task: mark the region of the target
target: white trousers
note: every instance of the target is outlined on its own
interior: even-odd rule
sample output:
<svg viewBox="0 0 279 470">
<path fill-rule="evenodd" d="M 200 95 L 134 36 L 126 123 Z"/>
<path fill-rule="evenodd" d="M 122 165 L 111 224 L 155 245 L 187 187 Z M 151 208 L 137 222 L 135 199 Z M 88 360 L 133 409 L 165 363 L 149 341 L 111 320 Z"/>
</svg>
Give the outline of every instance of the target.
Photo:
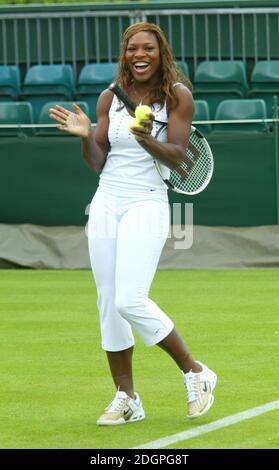
<svg viewBox="0 0 279 470">
<path fill-rule="evenodd" d="M 172 321 L 168 317 L 148 296 L 149 291 L 169 229 L 169 211 L 168 202 L 165 194 L 149 194 L 125 196 L 111 194 L 106 190 L 99 187 L 91 203 L 88 226 L 88 237 L 90 260 L 98 294 L 98 305 L 100 317 L 102 344 L 103 349 L 107 351 L 122 351 L 134 345 L 133 329 L 137 332 L 146 345 L 153 345 L 163 340 L 172 330 L 174 326 Z"/>
</svg>

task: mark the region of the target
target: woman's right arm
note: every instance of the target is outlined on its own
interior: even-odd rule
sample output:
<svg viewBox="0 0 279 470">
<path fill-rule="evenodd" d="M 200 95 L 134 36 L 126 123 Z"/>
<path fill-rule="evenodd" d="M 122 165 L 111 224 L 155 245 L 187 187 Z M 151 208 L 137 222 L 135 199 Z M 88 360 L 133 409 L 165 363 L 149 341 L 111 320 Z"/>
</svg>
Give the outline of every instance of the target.
<svg viewBox="0 0 279 470">
<path fill-rule="evenodd" d="M 57 128 L 82 138 L 82 150 L 83 158 L 92 169 L 99 172 L 103 167 L 105 163 L 109 149 L 108 133 L 109 119 L 109 111 L 111 104 L 113 95 L 111 91 L 105 90 L 101 94 L 97 103 L 96 111 L 97 117 L 97 124 L 95 129 L 92 128 L 91 122 L 87 115 L 74 102 L 73 105 L 74 112 L 65 109 L 58 104 L 54 108 L 50 109 L 50 116 L 58 122 Z"/>
<path fill-rule="evenodd" d="M 96 109 L 97 121 L 96 128 L 93 130 L 91 125 L 86 137 L 82 137 L 82 153 L 85 160 L 92 169 L 96 171 L 101 171 L 105 163 L 109 149 L 108 131 L 109 123 L 109 111 L 112 100 L 112 92 L 106 89 L 100 96 L 98 100 Z"/>
</svg>

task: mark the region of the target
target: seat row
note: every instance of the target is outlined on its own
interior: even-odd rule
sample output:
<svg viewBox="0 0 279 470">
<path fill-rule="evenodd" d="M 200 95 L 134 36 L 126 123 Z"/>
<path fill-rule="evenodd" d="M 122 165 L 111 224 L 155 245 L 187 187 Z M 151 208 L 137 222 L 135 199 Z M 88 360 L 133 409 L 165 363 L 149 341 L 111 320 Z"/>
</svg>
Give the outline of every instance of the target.
<svg viewBox="0 0 279 470">
<path fill-rule="evenodd" d="M 48 136 L 55 135 L 66 135 L 55 127 L 56 122 L 50 117 L 50 108 L 54 107 L 57 103 L 57 101 L 49 102 L 45 103 L 40 111 L 38 120 L 34 120 L 34 114 L 32 104 L 29 102 L 0 102 L 0 135 L 4 136 L 27 135 L 25 136 L 42 135 Z M 88 115 L 89 113 L 89 108 L 87 102 L 77 102 L 77 105 Z M 63 101 L 58 103 L 67 109 L 72 110 L 72 105 L 73 101 Z M 35 123 L 37 126 L 33 126 Z M 48 127 L 50 125 L 53 127 Z"/>
<path fill-rule="evenodd" d="M 208 134 L 212 132 L 224 132 L 222 131 L 237 132 L 245 131 L 254 132 L 267 132 L 270 128 L 270 123 L 266 123 L 267 117 L 267 112 L 265 100 L 260 99 L 232 99 L 222 101 L 218 104 L 213 121 L 210 120 L 210 108 L 208 102 L 204 100 L 195 100 L 195 112 L 193 117 L 194 125 L 204 134 Z M 240 122 L 230 122 L 232 121 L 242 121 Z M 199 121 L 204 121 L 203 123 L 199 123 Z M 243 122 L 245 121 L 254 121 L 252 122 Z"/>
<path fill-rule="evenodd" d="M 16 66 L 0 66 L 0 101 L 27 101 L 32 104 L 34 119 L 38 121 L 41 110 L 45 103 L 53 101 L 85 101 L 88 103 L 90 116 L 92 121 L 96 123 L 96 115 L 95 111 L 96 105 L 99 95 L 113 80 L 116 75 L 117 64 L 112 63 L 98 64 L 89 64 L 83 67 L 76 83 L 74 81 L 74 76 L 72 66 L 68 64 L 42 65 L 35 65 L 30 68 L 25 75 L 23 83 L 21 85 L 19 68 Z"/>
<path fill-rule="evenodd" d="M 117 64 L 112 62 L 84 65 L 75 83 L 72 66 L 68 64 L 42 65 L 34 65 L 27 71 L 22 84 L 20 78 L 20 74 L 18 66 L 0 66 L 0 101 L 28 101 L 32 103 L 35 121 L 37 120 L 41 109 L 46 102 L 53 101 L 64 101 L 69 100 L 84 101 L 88 103 L 91 121 L 96 122 L 96 103 L 100 93 L 115 79 L 117 72 Z M 279 60 L 259 61 L 255 65 L 248 85 L 246 66 L 244 62 L 232 60 L 213 61 L 202 61 L 198 66 L 193 78 L 193 93 L 196 100 L 205 100 L 209 103 L 210 119 L 214 118 L 219 103 L 225 99 L 256 98 L 263 99 L 266 104 L 268 118 L 273 116 L 273 95 L 279 95 Z M 179 60 L 178 64 L 184 75 L 189 76 L 189 68 L 187 63 Z"/>
<path fill-rule="evenodd" d="M 261 61 L 257 62 L 253 68 L 249 84 L 247 80 L 247 74 L 244 62 L 240 61 L 235 61 L 226 60 L 222 61 L 205 61 L 199 64 L 196 71 L 194 81 L 194 97 L 197 99 L 206 99 L 209 105 L 210 113 L 210 118 L 213 119 L 219 104 L 224 100 L 230 99 L 251 98 L 255 98 L 264 100 L 266 104 L 266 111 L 269 118 L 273 117 L 274 113 L 273 100 L 274 95 L 279 96 L 279 60 Z"/>
<path fill-rule="evenodd" d="M 209 122 L 209 106 L 207 102 L 203 100 L 195 100 L 195 113 L 193 118 L 194 124 L 202 133 L 207 134 L 214 132 L 220 132 L 224 131 L 235 132 L 247 131 L 252 132 L 266 132 L 269 128 L 264 120 L 266 119 L 266 105 L 264 101 L 259 99 L 243 99 L 239 100 L 225 100 L 218 105 L 215 117 L 215 121 L 246 120 L 251 120 L 254 122 L 226 123 L 218 123 L 214 124 Z M 43 136 L 60 135 L 66 135 L 53 126 L 56 123 L 49 117 L 49 109 L 55 106 L 56 101 L 45 103 L 40 112 L 38 122 L 39 126 L 33 127 L 34 119 L 32 105 L 28 102 L 0 102 L 0 135 L 39 135 Z M 89 108 L 87 102 L 76 102 L 87 115 L 89 112 Z M 67 109 L 72 109 L 72 100 L 59 103 Z M 27 125 L 29 127 L 16 127 L 14 126 Z M 198 121 L 206 121 L 201 123 Z M 48 127 L 51 123 L 52 127 Z"/>
</svg>

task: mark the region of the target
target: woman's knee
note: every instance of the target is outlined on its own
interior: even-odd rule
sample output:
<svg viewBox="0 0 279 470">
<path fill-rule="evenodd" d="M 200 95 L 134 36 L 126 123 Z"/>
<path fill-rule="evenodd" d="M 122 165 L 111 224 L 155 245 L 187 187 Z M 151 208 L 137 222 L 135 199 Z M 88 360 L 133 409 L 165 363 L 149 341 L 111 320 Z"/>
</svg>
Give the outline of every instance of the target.
<svg viewBox="0 0 279 470">
<path fill-rule="evenodd" d="M 133 315 L 135 311 L 139 308 L 142 303 L 139 299 L 135 298 L 137 297 L 129 294 L 131 293 L 117 293 L 115 299 L 115 307 L 117 311 L 121 316 L 127 320 Z"/>
</svg>

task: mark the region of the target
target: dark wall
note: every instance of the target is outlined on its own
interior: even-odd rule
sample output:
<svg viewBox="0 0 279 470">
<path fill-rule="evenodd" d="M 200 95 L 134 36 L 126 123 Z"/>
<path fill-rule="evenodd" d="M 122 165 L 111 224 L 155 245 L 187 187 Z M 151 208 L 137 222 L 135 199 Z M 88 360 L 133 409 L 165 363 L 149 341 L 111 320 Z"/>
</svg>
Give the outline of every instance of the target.
<svg viewBox="0 0 279 470">
<path fill-rule="evenodd" d="M 0 138 L 0 223 L 15 224 L 29 223 L 52 226 L 67 225 L 84 225 L 87 219 L 85 212 L 86 207 L 90 202 L 98 184 L 98 175 L 91 171 L 82 160 L 79 138 L 59 137 Z M 234 133 L 229 135 L 211 135 L 208 139 L 213 151 L 215 160 L 215 169 L 213 178 L 208 188 L 201 194 L 191 198 L 181 196 L 170 192 L 170 202 L 194 202 L 194 223 L 203 225 L 250 226 L 276 224 L 276 190 L 275 145 L 274 133 L 266 134 Z"/>
</svg>

